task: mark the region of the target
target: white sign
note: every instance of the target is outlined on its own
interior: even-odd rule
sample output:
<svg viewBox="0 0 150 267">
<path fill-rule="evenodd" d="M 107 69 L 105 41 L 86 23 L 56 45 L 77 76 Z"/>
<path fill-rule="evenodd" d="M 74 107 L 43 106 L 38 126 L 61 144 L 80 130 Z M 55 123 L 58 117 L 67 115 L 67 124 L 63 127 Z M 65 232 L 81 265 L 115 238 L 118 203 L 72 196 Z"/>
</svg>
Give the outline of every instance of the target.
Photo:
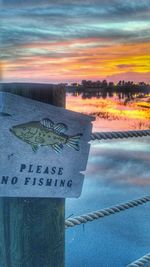
<svg viewBox="0 0 150 267">
<path fill-rule="evenodd" d="M 86 169 L 90 145 L 89 144 L 92 128 L 91 122 L 92 118 L 79 113 L 73 112 L 68 110 L 15 95 L 1 92 L 0 95 L 0 124 L 1 128 L 0 133 L 0 196 L 13 197 L 58 197 L 62 198 L 79 197 L 82 189 L 84 175 L 80 173 Z"/>
</svg>

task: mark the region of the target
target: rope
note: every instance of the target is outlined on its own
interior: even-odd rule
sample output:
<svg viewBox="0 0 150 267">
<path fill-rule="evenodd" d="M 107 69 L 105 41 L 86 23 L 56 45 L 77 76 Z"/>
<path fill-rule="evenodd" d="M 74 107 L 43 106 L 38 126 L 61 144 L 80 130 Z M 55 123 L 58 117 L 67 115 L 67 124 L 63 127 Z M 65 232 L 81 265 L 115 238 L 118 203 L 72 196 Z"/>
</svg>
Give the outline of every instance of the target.
<svg viewBox="0 0 150 267">
<path fill-rule="evenodd" d="M 150 202 L 150 196 L 147 196 L 142 198 L 128 202 L 117 205 L 107 208 L 97 211 L 96 211 L 86 214 L 76 217 L 65 220 L 65 226 L 66 228 L 75 226 L 79 225 L 83 223 L 84 224 L 88 222 L 94 221 L 94 220 L 120 212 L 125 210 L 128 209 L 141 205 L 147 202 Z"/>
<path fill-rule="evenodd" d="M 95 132 L 91 134 L 91 140 L 111 139 L 124 138 L 135 137 L 150 136 L 150 130 L 141 130 L 139 131 L 129 131 L 113 132 Z"/>
<path fill-rule="evenodd" d="M 132 263 L 128 265 L 126 266 L 128 267 L 144 267 L 145 265 L 145 264 L 149 263 L 150 265 L 150 253 L 144 256 Z M 150 266 L 149 264 L 148 266 Z"/>
</svg>

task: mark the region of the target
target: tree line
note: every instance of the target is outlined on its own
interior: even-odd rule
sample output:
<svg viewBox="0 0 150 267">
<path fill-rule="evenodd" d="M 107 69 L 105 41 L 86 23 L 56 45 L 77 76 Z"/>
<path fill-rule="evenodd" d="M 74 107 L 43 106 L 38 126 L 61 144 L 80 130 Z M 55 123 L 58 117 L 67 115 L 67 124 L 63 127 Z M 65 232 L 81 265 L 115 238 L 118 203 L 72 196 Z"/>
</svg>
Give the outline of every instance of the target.
<svg viewBox="0 0 150 267">
<path fill-rule="evenodd" d="M 90 98 L 94 96 L 97 97 L 107 98 L 108 97 L 113 97 L 114 95 L 118 96 L 119 99 L 128 99 L 130 100 L 136 97 L 143 97 L 149 94 L 150 94 L 150 85 L 143 82 L 135 83 L 131 81 L 123 81 L 125 80 L 120 81 L 116 84 L 112 82 L 107 82 L 107 80 L 99 81 L 94 81 L 96 82 L 84 80 L 80 83 L 82 84 L 74 83 L 70 85 L 72 86 L 67 86 L 67 90 L 68 92 L 72 92 L 74 95 L 78 94 L 82 94 L 83 99 L 84 98 Z"/>
</svg>

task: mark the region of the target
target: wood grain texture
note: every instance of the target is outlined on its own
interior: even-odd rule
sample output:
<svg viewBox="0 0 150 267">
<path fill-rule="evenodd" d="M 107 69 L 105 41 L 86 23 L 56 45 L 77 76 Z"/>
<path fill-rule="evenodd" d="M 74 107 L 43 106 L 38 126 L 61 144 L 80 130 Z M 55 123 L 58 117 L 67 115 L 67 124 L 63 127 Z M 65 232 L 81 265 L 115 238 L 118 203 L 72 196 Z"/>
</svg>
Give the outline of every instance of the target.
<svg viewBox="0 0 150 267">
<path fill-rule="evenodd" d="M 61 107 L 65 107 L 66 98 L 65 95 L 65 90 L 63 86 L 47 84 L 31 83 L 1 83 L 1 86 L 0 91 L 8 92 L 22 96 L 29 98 L 46 103 Z"/>
<path fill-rule="evenodd" d="M 0 198 L 0 267 L 65 267 L 64 258 L 65 250 L 65 230 L 64 226 L 65 206 L 65 199 L 31 198 Z M 56 86 L 37 84 L 4 84 L 1 91 L 9 92 L 58 106 L 65 106 L 65 90 Z"/>
</svg>

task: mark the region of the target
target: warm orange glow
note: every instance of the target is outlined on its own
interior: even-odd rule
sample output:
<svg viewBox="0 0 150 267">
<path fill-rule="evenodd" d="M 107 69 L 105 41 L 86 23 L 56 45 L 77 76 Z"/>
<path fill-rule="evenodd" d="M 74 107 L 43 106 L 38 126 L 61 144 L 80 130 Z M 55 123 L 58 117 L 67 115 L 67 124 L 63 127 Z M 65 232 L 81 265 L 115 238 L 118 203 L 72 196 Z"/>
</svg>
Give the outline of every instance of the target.
<svg viewBox="0 0 150 267">
<path fill-rule="evenodd" d="M 121 75 L 128 72 L 135 72 L 137 79 L 139 74 L 150 83 L 150 78 L 148 78 L 150 68 L 150 47 L 149 43 L 129 44 L 115 44 L 110 40 L 109 45 L 105 43 L 105 39 L 92 38 L 94 39 L 86 38 L 88 39 L 78 39 L 69 41 L 49 43 L 47 42 L 30 44 L 18 47 L 18 52 L 23 50 L 24 55 L 29 54 L 27 57 L 23 56 L 17 59 L 10 61 L 5 60 L 6 67 L 5 70 L 5 76 L 8 80 L 21 78 L 23 79 L 36 80 L 37 78 L 44 81 L 80 81 L 83 79 L 101 79 L 108 76 L 117 75 Z"/>
<path fill-rule="evenodd" d="M 1 81 L 4 70 L 4 63 L 2 62 L 0 62 L 0 79 Z"/>
<path fill-rule="evenodd" d="M 132 129 L 130 130 L 139 129 L 146 129 L 150 128 L 150 108 L 149 109 L 146 107 L 150 106 L 150 103 L 146 102 L 133 102 L 126 105 L 120 102 L 116 99 L 99 99 L 95 98 L 89 99 L 83 99 L 79 96 L 75 97 L 68 95 L 67 107 L 68 109 L 83 113 L 90 115 L 96 116 L 96 120 L 94 123 L 94 131 L 117 130 L 125 130 Z M 145 108 L 139 105 L 145 105 Z"/>
</svg>

